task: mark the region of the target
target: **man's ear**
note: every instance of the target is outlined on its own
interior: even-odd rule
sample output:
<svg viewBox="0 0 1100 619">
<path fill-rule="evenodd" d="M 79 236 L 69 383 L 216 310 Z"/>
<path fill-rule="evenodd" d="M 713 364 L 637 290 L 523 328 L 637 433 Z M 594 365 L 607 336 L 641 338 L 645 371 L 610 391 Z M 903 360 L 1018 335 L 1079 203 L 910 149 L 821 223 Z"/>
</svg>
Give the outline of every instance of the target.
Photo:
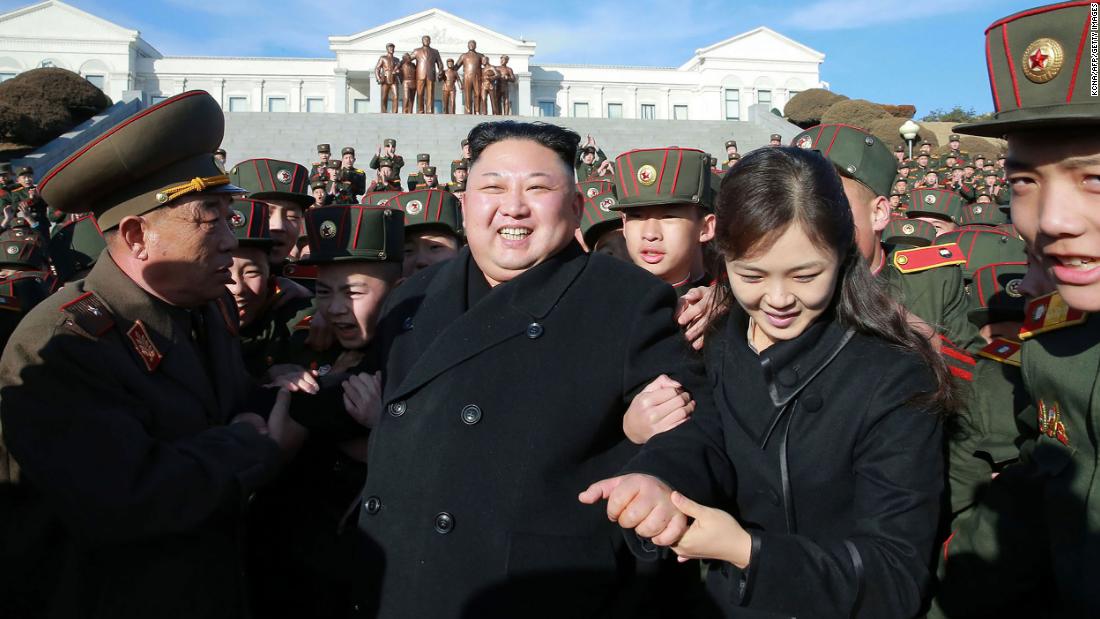
<svg viewBox="0 0 1100 619">
<path fill-rule="evenodd" d="M 883 196 L 876 196 L 871 205 L 872 227 L 876 234 L 882 232 L 888 224 L 890 220 L 891 207 L 888 199 Z"/>
<path fill-rule="evenodd" d="M 700 243 L 704 243 L 708 242 L 714 238 L 716 230 L 716 215 L 712 213 L 706 213 L 702 219 L 702 226 L 700 231 L 699 240 Z"/>
<path fill-rule="evenodd" d="M 151 231 L 148 220 L 141 216 L 125 216 L 118 225 L 118 238 L 128 255 L 132 258 L 140 260 L 148 259 L 148 237 Z"/>
</svg>

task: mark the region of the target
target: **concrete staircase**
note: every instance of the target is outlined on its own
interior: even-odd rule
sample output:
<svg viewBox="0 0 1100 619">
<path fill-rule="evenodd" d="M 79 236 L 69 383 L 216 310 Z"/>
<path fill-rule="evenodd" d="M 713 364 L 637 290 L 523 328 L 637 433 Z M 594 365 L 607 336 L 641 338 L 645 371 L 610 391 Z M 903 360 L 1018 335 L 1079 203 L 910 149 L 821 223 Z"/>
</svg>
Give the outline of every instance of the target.
<svg viewBox="0 0 1100 619">
<path fill-rule="evenodd" d="M 229 165 L 249 158 L 266 157 L 297 162 L 306 165 L 316 160 L 316 144 L 330 143 L 336 158 L 343 146 L 355 146 L 357 153 L 357 165 L 364 169 L 384 138 L 392 137 L 397 140 L 397 152 L 406 159 L 405 176 L 414 168 L 416 153 L 428 152 L 446 180 L 451 160 L 461 156 L 460 142 L 476 124 L 489 120 L 499 120 L 504 117 L 452 115 L 270 113 L 226 113 L 226 134 L 222 145 L 227 151 Z M 590 134 L 610 158 L 629 149 L 675 145 L 702 149 L 725 161 L 724 141 L 736 138 L 741 154 L 767 143 L 771 133 L 780 133 L 786 144 L 801 130 L 769 112 L 764 105 L 750 107 L 748 121 L 688 121 L 579 118 L 547 118 L 543 120 L 571 128 L 584 137 Z M 512 117 L 527 121 L 536 119 Z"/>
<path fill-rule="evenodd" d="M 144 108 L 140 97 L 132 97 L 116 103 L 89 119 L 22 158 L 12 160 L 13 169 L 28 165 L 34 169 L 36 179 L 42 179 L 57 164 L 105 132 Z"/>
</svg>

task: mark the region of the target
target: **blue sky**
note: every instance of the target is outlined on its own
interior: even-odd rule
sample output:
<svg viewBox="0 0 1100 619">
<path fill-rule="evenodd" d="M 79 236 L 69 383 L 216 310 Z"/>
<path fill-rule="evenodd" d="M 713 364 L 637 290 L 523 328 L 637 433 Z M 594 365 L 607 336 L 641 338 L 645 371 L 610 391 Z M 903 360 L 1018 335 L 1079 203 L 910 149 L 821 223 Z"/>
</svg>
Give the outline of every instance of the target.
<svg viewBox="0 0 1100 619">
<path fill-rule="evenodd" d="M 689 59 L 696 50 L 762 24 L 827 54 L 821 75 L 837 93 L 884 103 L 917 105 L 919 116 L 933 109 L 962 105 L 983 113 L 992 109 L 984 63 L 984 29 L 998 17 L 1036 6 L 1035 0 L 776 0 L 680 1 L 635 0 L 631 2 L 578 0 L 511 3 L 489 0 L 385 1 L 358 0 L 69 0 L 70 4 L 141 33 L 145 39 L 164 54 L 332 57 L 326 37 L 354 33 L 435 6 L 500 32 L 537 42 L 535 62 L 552 62 L 676 66 Z M 0 13 L 31 4 L 25 0 L 0 0 Z"/>
</svg>

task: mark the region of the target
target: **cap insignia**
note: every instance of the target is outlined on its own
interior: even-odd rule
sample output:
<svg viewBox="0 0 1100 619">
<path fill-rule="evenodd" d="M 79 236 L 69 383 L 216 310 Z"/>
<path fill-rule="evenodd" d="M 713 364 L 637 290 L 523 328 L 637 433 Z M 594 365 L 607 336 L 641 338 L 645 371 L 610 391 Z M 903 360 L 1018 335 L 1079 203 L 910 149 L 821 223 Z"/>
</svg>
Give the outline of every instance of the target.
<svg viewBox="0 0 1100 619">
<path fill-rule="evenodd" d="M 276 174 L 276 179 L 279 183 L 286 184 L 290 183 L 292 176 L 290 171 L 286 169 L 280 169 Z"/>
<path fill-rule="evenodd" d="M 336 236 L 337 230 L 336 224 L 330 220 L 322 222 L 319 228 L 319 233 L 322 238 L 332 238 Z"/>
<path fill-rule="evenodd" d="M 1005 291 L 1010 297 L 1018 298 L 1022 296 L 1022 294 L 1019 289 L 1022 282 L 1023 281 L 1019 278 L 1009 281 L 1005 286 Z"/>
<path fill-rule="evenodd" d="M 610 206 L 612 206 L 616 203 L 614 199 L 610 197 L 608 197 L 601 200 L 598 205 L 600 209 L 605 212 L 610 212 Z"/>
<path fill-rule="evenodd" d="M 420 201 L 416 200 L 412 200 L 407 203 L 405 208 L 406 212 L 410 215 L 418 215 L 423 209 L 423 205 Z"/>
<path fill-rule="evenodd" d="M 648 187 L 652 185 L 656 182 L 657 176 L 656 170 L 652 165 L 646 164 L 639 168 L 636 175 L 638 181 L 643 185 Z"/>
<path fill-rule="evenodd" d="M 1036 40 L 1027 46 L 1023 54 L 1022 63 L 1025 77 L 1031 81 L 1040 84 L 1048 82 L 1055 78 L 1060 72 L 1064 63 L 1064 53 L 1061 45 L 1053 39 L 1045 37 Z"/>
<path fill-rule="evenodd" d="M 935 204 L 937 200 L 937 198 L 935 194 L 927 194 L 923 199 L 923 201 L 927 204 Z"/>
<path fill-rule="evenodd" d="M 915 233 L 915 226 L 912 224 L 904 224 L 902 227 L 902 233 L 909 235 Z"/>
<path fill-rule="evenodd" d="M 246 223 L 246 219 L 243 213 L 242 214 L 239 210 L 233 209 L 230 214 L 230 223 L 233 228 L 239 228 L 244 227 Z"/>
<path fill-rule="evenodd" d="M 797 140 L 796 145 L 798 148 L 807 149 L 811 148 L 813 141 L 812 137 L 809 135 L 805 135 Z"/>
<path fill-rule="evenodd" d="M 586 193 L 586 197 L 590 197 L 589 198 L 593 197 L 599 193 L 599 189 L 596 187 L 591 187 L 587 189 Z"/>
</svg>

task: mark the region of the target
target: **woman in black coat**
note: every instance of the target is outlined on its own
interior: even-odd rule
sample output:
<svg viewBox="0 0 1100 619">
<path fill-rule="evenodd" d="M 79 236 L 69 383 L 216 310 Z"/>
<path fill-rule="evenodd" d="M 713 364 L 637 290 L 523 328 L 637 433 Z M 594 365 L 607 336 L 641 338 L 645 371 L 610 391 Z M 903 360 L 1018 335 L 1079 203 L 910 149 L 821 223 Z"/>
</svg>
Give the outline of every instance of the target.
<svg viewBox="0 0 1100 619">
<path fill-rule="evenodd" d="M 607 496 L 609 517 L 659 545 L 670 545 L 679 557 L 711 560 L 707 585 L 730 617 L 911 617 L 919 613 L 928 597 L 934 542 L 943 487 L 941 417 L 955 407 L 949 374 L 927 341 L 910 329 L 903 314 L 877 286 L 853 244 L 854 223 L 838 177 L 826 160 L 808 150 L 763 149 L 747 156 L 723 181 L 718 210 L 718 242 L 732 290 L 722 302 L 731 312 L 708 340 L 707 361 L 718 415 L 699 414 L 690 422 L 652 439 L 626 469 L 637 474 L 598 482 L 581 497 L 586 503 Z M 727 457 L 734 476 L 714 465 L 718 453 Z"/>
</svg>

